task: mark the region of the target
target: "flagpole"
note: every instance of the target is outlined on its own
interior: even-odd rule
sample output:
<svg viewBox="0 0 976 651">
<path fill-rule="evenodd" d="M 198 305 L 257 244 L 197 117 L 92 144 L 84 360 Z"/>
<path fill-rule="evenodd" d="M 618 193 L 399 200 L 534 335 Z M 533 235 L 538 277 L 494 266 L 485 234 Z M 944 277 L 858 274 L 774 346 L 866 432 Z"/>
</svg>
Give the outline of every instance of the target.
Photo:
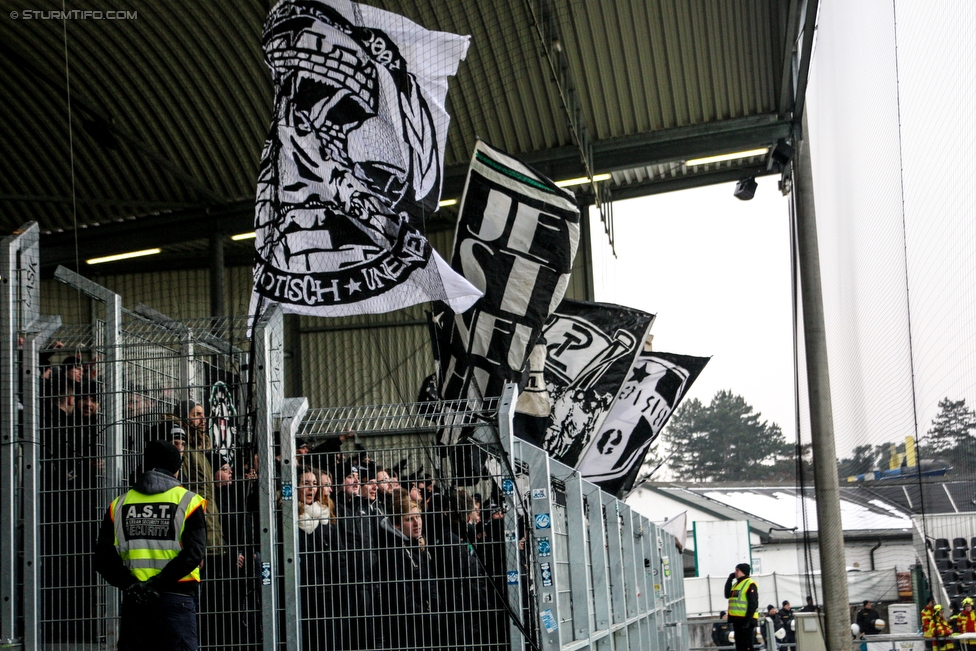
<svg viewBox="0 0 976 651">
<path fill-rule="evenodd" d="M 797 158 L 794 163 L 795 189 L 793 199 L 797 230 L 797 254 L 799 263 L 804 337 L 814 472 L 814 482 L 818 527 L 818 539 L 824 600 L 826 648 L 839 650 L 850 648 L 850 623 L 845 553 L 839 499 L 839 486 L 833 425 L 817 229 L 807 119 L 805 114 L 802 119 L 802 138 L 798 143 Z"/>
</svg>

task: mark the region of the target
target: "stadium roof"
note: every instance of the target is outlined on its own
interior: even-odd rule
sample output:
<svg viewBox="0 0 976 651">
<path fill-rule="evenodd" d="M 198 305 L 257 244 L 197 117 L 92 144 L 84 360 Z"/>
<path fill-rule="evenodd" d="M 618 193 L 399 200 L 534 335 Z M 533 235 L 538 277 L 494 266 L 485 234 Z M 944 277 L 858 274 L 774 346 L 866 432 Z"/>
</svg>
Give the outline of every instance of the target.
<svg viewBox="0 0 976 651">
<path fill-rule="evenodd" d="M 816 533 L 818 526 L 812 487 L 807 488 L 804 495 L 798 487 L 786 485 L 747 485 L 742 483 L 724 482 L 704 484 L 666 483 L 646 483 L 633 492 L 627 502 L 639 512 L 650 513 L 656 501 L 645 493 L 662 495 L 680 505 L 709 513 L 721 520 L 749 520 L 755 532 L 782 538 L 795 526 L 799 535 L 805 530 Z M 976 513 L 976 490 L 971 482 L 925 479 L 920 486 L 918 481 L 857 482 L 840 485 L 841 516 L 845 534 L 905 531 L 912 529 L 911 516 L 923 513 L 927 515 L 949 513 Z M 806 503 L 807 521 L 803 523 L 801 501 Z M 657 513 L 656 516 L 671 516 L 673 513 Z M 924 501 L 921 497 L 920 488 L 924 489 Z M 642 511 L 642 501 L 647 506 Z"/>
<path fill-rule="evenodd" d="M 99 255 L 148 246 L 165 246 L 185 264 L 204 261 L 209 234 L 251 231 L 257 167 L 271 112 L 271 84 L 259 41 L 269 1 L 200 2 L 104 0 L 96 18 L 90 6 L 67 2 L 68 21 L 45 9 L 13 12 L 0 23 L 0 82 L 6 93 L 0 108 L 0 228 L 6 234 L 30 219 L 41 224 L 43 267 L 74 260 L 75 224 L 79 246 L 86 254 Z M 690 159 L 773 146 L 798 135 L 818 1 L 742 0 L 738 2 L 647 0 L 584 2 L 577 0 L 452 0 L 366 0 L 370 4 L 401 14 L 430 29 L 472 35 L 471 46 L 447 97 L 452 121 L 447 147 L 444 198 L 459 197 L 467 164 L 476 136 L 527 161 L 556 180 L 610 173 L 608 181 L 578 186 L 581 201 L 607 206 L 619 199 L 785 171 L 764 152 L 736 160 L 689 166 Z M 444 208 L 427 227 L 450 228 L 457 215 Z M 252 246 L 245 241 L 236 252 L 248 261 Z"/>
</svg>

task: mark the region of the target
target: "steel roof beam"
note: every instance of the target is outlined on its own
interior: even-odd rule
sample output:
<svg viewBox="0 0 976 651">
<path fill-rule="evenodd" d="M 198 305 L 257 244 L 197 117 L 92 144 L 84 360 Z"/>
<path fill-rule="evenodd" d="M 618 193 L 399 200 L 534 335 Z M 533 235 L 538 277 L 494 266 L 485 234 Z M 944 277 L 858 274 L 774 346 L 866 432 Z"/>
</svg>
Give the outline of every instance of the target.
<svg viewBox="0 0 976 651">
<path fill-rule="evenodd" d="M 792 92 L 796 73 L 799 67 L 798 37 L 800 25 L 798 15 L 801 10 L 801 0 L 790 0 L 787 17 L 786 32 L 782 57 L 782 70 L 780 78 L 779 117 L 784 118 L 788 117 L 790 111 L 795 105 L 796 99 Z"/>
<path fill-rule="evenodd" d="M 774 114 L 763 115 L 658 131 L 619 139 L 598 141 L 593 144 L 594 174 L 612 172 L 771 145 L 781 138 L 791 138 L 793 128 L 791 120 L 781 120 Z M 555 180 L 582 177 L 586 173 L 579 161 L 578 150 L 574 147 L 563 147 L 520 157 L 523 161 Z M 459 198 L 463 189 L 468 166 L 464 164 L 446 168 L 443 196 L 447 198 Z"/>
<path fill-rule="evenodd" d="M 796 97 L 793 119 L 799 129 L 805 103 L 805 93 L 807 85 L 813 45 L 813 39 L 816 27 L 819 4 L 818 0 L 807 0 L 806 12 L 804 18 L 802 45 L 798 66 L 795 97 Z"/>
<path fill-rule="evenodd" d="M 771 170 L 766 164 L 714 170 L 702 173 L 659 179 L 650 179 L 643 182 L 625 186 L 615 187 L 612 191 L 612 197 L 614 201 L 634 198 L 710 185 L 733 182 L 749 177 L 756 177 L 781 174 L 782 170 L 777 164 Z M 580 205 L 592 205 L 592 196 L 580 197 Z"/>
</svg>

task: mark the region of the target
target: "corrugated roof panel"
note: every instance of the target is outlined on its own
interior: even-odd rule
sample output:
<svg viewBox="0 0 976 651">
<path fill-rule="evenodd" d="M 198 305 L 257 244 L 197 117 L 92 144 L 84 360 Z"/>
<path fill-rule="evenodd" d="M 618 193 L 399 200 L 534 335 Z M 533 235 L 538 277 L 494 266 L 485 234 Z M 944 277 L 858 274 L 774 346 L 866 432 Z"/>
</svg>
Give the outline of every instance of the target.
<svg viewBox="0 0 976 651">
<path fill-rule="evenodd" d="M 58 20 L 6 20 L 0 23 L 0 85 L 9 90 L 9 99 L 0 106 L 0 135 L 7 146 L 0 162 L 0 223 L 8 231 L 33 218 L 48 232 L 82 225 L 140 217 L 151 223 L 155 213 L 179 208 L 229 204 L 254 195 L 257 165 L 269 125 L 273 93 L 260 41 L 268 6 L 266 0 L 241 0 L 235 3 L 186 3 L 169 0 L 104 0 L 99 9 L 135 11 L 138 17 L 128 21 L 71 20 L 67 22 L 73 145 L 69 150 L 62 22 Z M 401 14 L 429 29 L 472 35 L 471 46 L 446 99 L 452 118 L 444 164 L 466 166 L 476 137 L 557 173 L 579 174 L 580 165 L 563 102 L 543 47 L 564 53 L 591 141 L 621 154 L 620 160 L 641 162 L 641 138 L 665 131 L 749 116 L 776 115 L 788 10 L 779 0 L 519 0 L 431 2 L 427 0 L 365 0 L 370 4 Z M 561 39 L 544 45 L 535 21 L 551 11 Z M 118 145 L 113 149 L 98 143 L 83 122 L 101 119 Z M 74 1 L 65 9 L 91 9 Z"/>
</svg>

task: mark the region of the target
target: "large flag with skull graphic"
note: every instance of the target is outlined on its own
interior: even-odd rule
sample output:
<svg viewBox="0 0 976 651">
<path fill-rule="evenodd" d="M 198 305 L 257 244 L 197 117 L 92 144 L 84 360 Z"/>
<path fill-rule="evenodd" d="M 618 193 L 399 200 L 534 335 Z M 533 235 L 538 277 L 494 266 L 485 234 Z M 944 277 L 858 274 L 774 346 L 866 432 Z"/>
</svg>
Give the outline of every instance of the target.
<svg viewBox="0 0 976 651">
<path fill-rule="evenodd" d="M 258 314 L 267 303 L 280 303 L 286 312 L 323 316 L 387 312 L 421 302 L 440 300 L 462 313 L 482 294 L 440 258 L 415 224 L 437 208 L 442 185 L 443 153 L 450 119 L 444 107 L 449 77 L 454 75 L 468 48 L 468 37 L 429 31 L 399 15 L 344 0 L 284 0 L 271 11 L 264 28 L 263 47 L 273 78 L 275 97 L 272 124 L 259 169 L 255 222 L 256 254 L 250 314 Z"/>
</svg>

